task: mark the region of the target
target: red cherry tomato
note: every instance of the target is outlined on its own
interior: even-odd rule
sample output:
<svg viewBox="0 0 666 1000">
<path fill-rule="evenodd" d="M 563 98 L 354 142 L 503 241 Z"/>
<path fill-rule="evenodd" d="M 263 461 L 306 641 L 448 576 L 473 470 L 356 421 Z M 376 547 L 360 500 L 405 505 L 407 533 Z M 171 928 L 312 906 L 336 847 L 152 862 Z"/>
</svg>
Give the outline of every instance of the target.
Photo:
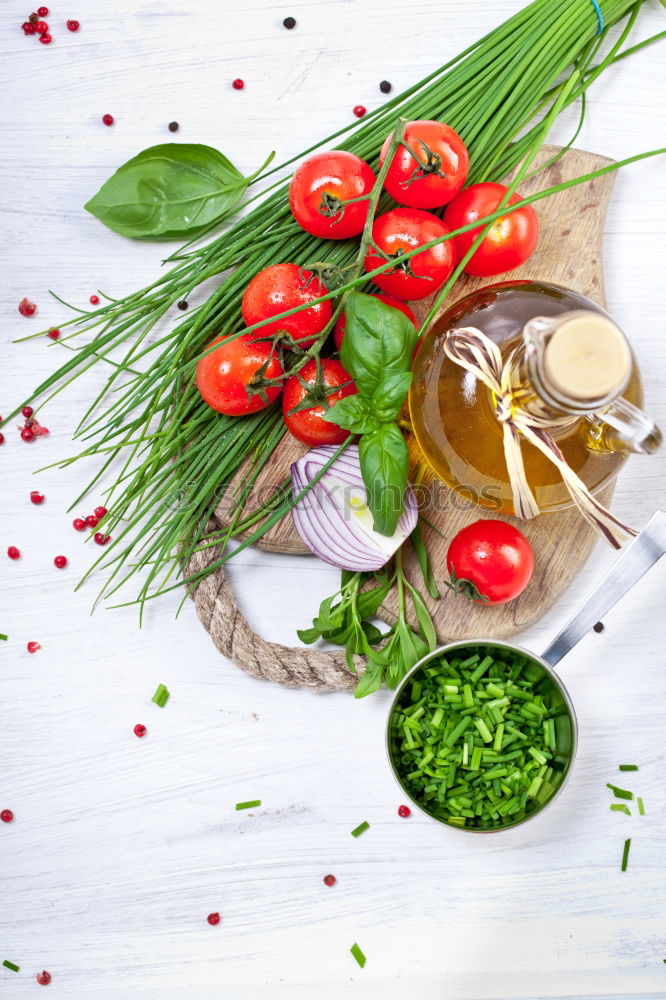
<svg viewBox="0 0 666 1000">
<path fill-rule="evenodd" d="M 469 158 L 466 146 L 460 136 L 446 124 L 430 120 L 416 120 L 405 125 L 404 141 L 416 154 L 418 161 L 410 150 L 401 145 L 396 151 L 384 182 L 385 190 L 400 204 L 423 209 L 435 208 L 451 201 L 463 187 L 469 168 Z M 380 166 L 384 162 L 392 137 L 392 133 L 385 141 L 380 154 Z"/>
<path fill-rule="evenodd" d="M 416 255 L 401 265 L 398 259 L 393 269 L 375 276 L 372 280 L 383 291 L 402 300 L 410 300 L 423 298 L 437 291 L 450 275 L 455 265 L 455 252 L 451 241 L 447 241 Z M 374 244 L 388 256 L 399 256 L 430 241 L 445 236 L 449 231 L 442 221 L 431 213 L 411 208 L 397 208 L 377 217 L 374 222 L 372 236 Z M 364 262 L 366 273 L 386 262 L 370 247 Z"/>
<path fill-rule="evenodd" d="M 214 409 L 229 416 L 239 416 L 253 413 L 265 408 L 280 395 L 281 387 L 265 387 L 265 397 L 250 392 L 259 369 L 269 361 L 263 377 L 273 380 L 284 373 L 274 348 L 267 342 L 258 342 L 253 334 L 244 334 L 234 339 L 218 338 L 207 346 L 220 343 L 220 347 L 202 357 L 196 366 L 196 383 L 202 398 Z"/>
<path fill-rule="evenodd" d="M 447 551 L 447 564 L 454 590 L 482 603 L 501 604 L 516 598 L 526 587 L 532 575 L 534 564 L 533 550 L 524 535 L 510 523 L 494 519 L 477 521 L 465 527 L 454 537 Z"/>
<path fill-rule="evenodd" d="M 412 310 L 403 302 L 389 295 L 382 293 L 371 293 L 373 297 L 378 299 L 390 306 L 399 310 L 410 319 L 417 331 L 420 325 Z M 340 351 L 346 327 L 346 313 L 343 311 L 338 318 L 334 327 L 334 339 L 337 351 Z"/>
<path fill-rule="evenodd" d="M 320 360 L 319 380 L 317 376 L 317 366 L 314 359 L 305 364 L 299 373 L 287 379 L 285 384 L 282 404 L 285 424 L 292 435 L 302 442 L 312 446 L 326 444 L 340 444 L 350 435 L 348 431 L 323 419 L 323 415 L 326 411 L 324 399 L 330 408 L 341 399 L 357 392 L 356 386 L 339 361 L 332 359 Z M 306 401 L 306 396 L 311 397 L 312 405 L 294 412 L 289 412 Z M 342 386 L 338 391 L 327 392 L 337 386 Z"/>
<path fill-rule="evenodd" d="M 242 299 L 242 313 L 247 327 L 251 325 L 313 300 L 327 293 L 326 287 L 313 272 L 303 269 L 292 263 L 270 265 L 253 277 L 246 289 Z M 332 307 L 329 299 L 276 322 L 267 324 L 253 332 L 255 337 L 270 337 L 281 331 L 289 335 L 302 347 L 310 346 L 332 317 Z"/>
<path fill-rule="evenodd" d="M 538 222 L 536 214 L 531 205 L 525 205 L 519 209 L 494 221 L 487 235 L 464 268 L 465 273 L 476 276 L 492 276 L 512 270 L 527 260 L 535 248 L 538 236 Z M 463 190 L 445 209 L 444 220 L 451 231 L 494 213 L 508 189 L 498 183 L 487 182 L 473 185 Z M 454 237 L 458 260 L 462 259 L 482 231 L 483 226 Z M 522 200 L 518 193 L 514 193 L 507 204 L 514 205 Z"/>
<path fill-rule="evenodd" d="M 353 153 L 337 150 L 314 154 L 303 161 L 293 174 L 289 189 L 289 200 L 291 211 L 299 225 L 307 232 L 318 237 L 332 239 L 345 239 L 359 234 L 363 230 L 368 210 L 367 199 L 347 206 L 341 203 L 369 193 L 375 182 L 375 174 L 368 164 Z"/>
</svg>

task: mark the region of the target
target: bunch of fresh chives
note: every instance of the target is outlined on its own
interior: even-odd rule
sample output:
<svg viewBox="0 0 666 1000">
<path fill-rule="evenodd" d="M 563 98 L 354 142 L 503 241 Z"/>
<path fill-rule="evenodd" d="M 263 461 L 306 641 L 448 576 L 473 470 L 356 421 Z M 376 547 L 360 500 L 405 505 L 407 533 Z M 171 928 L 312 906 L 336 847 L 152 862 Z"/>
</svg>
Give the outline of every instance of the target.
<svg viewBox="0 0 666 1000">
<path fill-rule="evenodd" d="M 119 474 L 106 495 L 105 531 L 113 534 L 113 542 L 97 560 L 110 570 L 101 594 L 112 595 L 139 569 L 146 572 L 137 598 L 141 601 L 166 589 L 172 576 L 205 539 L 210 515 L 221 493 L 244 462 L 248 477 L 237 503 L 238 530 L 248 528 L 248 518 L 240 515 L 248 488 L 284 433 L 278 406 L 242 419 L 221 417 L 204 405 L 193 383 L 192 362 L 215 335 L 241 331 L 240 299 L 253 274 L 271 264 L 289 260 L 304 265 L 323 258 L 333 274 L 352 263 L 358 246 L 352 241 L 325 243 L 303 232 L 291 218 L 284 181 L 255 196 L 258 204 L 224 234 L 202 247 L 180 251 L 168 259 L 173 266 L 148 287 L 60 325 L 73 331 L 58 343 L 73 352 L 65 363 L 36 389 L 33 398 L 50 398 L 100 359 L 111 365 L 108 381 L 83 416 L 75 434 L 86 444 L 82 452 L 61 465 L 94 455 L 100 459 L 100 469 L 73 506 L 113 467 Z M 471 151 L 470 181 L 501 178 L 521 160 L 534 143 L 542 113 L 568 83 L 560 75 L 576 70 L 578 79 L 564 104 L 578 98 L 605 67 L 623 56 L 621 48 L 640 10 L 637 0 L 600 0 L 603 31 L 591 0 L 535 0 L 453 60 L 358 123 L 330 136 L 320 144 L 352 150 L 376 167 L 378 151 L 398 117 L 444 120 L 459 132 Z M 210 277 L 227 274 L 207 301 L 166 333 L 157 330 L 174 305 Z M 628 13 L 627 22 L 616 44 L 598 64 L 592 62 L 610 27 Z M 258 529 L 257 536 L 289 508 L 286 500 Z M 70 338 L 96 330 L 88 344 L 73 350 Z M 125 350 L 119 362 L 113 354 Z"/>
</svg>

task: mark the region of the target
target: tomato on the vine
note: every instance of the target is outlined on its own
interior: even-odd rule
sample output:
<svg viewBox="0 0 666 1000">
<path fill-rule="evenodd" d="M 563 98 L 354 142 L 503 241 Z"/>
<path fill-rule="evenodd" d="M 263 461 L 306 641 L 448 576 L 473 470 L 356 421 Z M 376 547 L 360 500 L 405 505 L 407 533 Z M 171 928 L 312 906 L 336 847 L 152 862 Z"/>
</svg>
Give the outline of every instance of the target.
<svg viewBox="0 0 666 1000">
<path fill-rule="evenodd" d="M 509 214 L 501 216 L 493 222 L 487 234 L 464 268 L 465 272 L 471 275 L 484 277 L 496 275 L 516 268 L 530 257 L 536 245 L 538 237 L 538 222 L 536 214 L 531 205 L 525 205 Z M 447 207 L 444 214 L 444 220 L 450 230 L 454 230 L 495 212 L 508 188 L 500 183 L 484 182 L 463 189 Z M 483 229 L 483 225 L 454 238 L 458 259 L 462 260 Z M 506 205 L 515 205 L 523 199 L 515 192 Z"/>
<path fill-rule="evenodd" d="M 451 241 L 446 241 L 428 249 L 401 263 L 400 258 L 403 254 L 433 240 L 443 238 L 450 230 L 441 220 L 432 214 L 418 209 L 408 208 L 396 208 L 376 218 L 373 225 L 372 235 L 373 245 L 369 249 L 364 262 L 366 273 L 380 266 L 388 259 L 395 258 L 395 263 L 392 268 L 373 277 L 373 282 L 383 291 L 402 300 L 411 300 L 423 298 L 437 291 L 450 275 L 455 265 L 455 253 Z M 384 255 L 377 254 L 376 246 Z"/>
<path fill-rule="evenodd" d="M 369 194 L 375 182 L 375 174 L 369 165 L 354 153 L 338 150 L 315 153 L 300 164 L 294 173 L 289 188 L 289 202 L 292 213 L 299 225 L 307 232 L 318 237 L 332 239 L 344 239 L 358 235 L 363 229 L 368 211 L 368 200 L 362 197 Z M 356 198 L 364 199 L 352 204 L 342 204 Z"/>
<path fill-rule="evenodd" d="M 307 445 L 340 444 L 349 436 L 349 431 L 323 419 L 323 414 L 341 399 L 357 392 L 356 386 L 339 361 L 332 359 L 320 359 L 318 368 L 316 361 L 312 359 L 306 363 L 300 371 L 286 380 L 282 403 L 285 424 L 293 436 Z"/>
<path fill-rule="evenodd" d="M 446 124 L 432 120 L 415 120 L 405 126 L 404 142 L 410 149 L 400 144 L 395 153 L 384 183 L 385 190 L 400 204 L 423 209 L 439 207 L 451 201 L 463 187 L 469 168 L 469 156 L 462 138 Z M 386 138 L 380 154 L 380 165 L 384 163 L 392 138 L 392 134 Z"/>
<path fill-rule="evenodd" d="M 219 347 L 199 359 L 196 370 L 196 385 L 203 399 L 215 410 L 229 416 L 242 416 L 264 409 L 280 395 L 281 386 L 262 386 L 263 380 L 279 378 L 284 372 L 276 351 L 269 342 L 257 341 L 255 334 L 243 334 L 233 339 L 221 337 L 211 341 L 207 349 L 219 343 Z"/>
<path fill-rule="evenodd" d="M 399 310 L 408 317 L 418 331 L 420 325 L 412 310 L 402 301 L 384 293 L 371 293 L 373 298 L 374 297 L 388 305 Z M 338 318 L 334 327 L 334 339 L 337 351 L 340 351 L 346 327 L 346 313 L 343 311 Z"/>
<path fill-rule="evenodd" d="M 534 564 L 534 557 L 531 545 L 522 533 L 510 523 L 495 519 L 476 521 L 462 529 L 450 543 L 447 553 L 447 565 L 452 581 L 449 585 L 454 592 L 483 603 L 500 604 L 514 599 L 525 589 L 532 575 Z"/>
<path fill-rule="evenodd" d="M 315 274 L 292 263 L 282 263 L 267 267 L 252 278 L 243 295 L 241 308 L 245 324 L 249 326 L 298 306 L 308 303 L 327 293 L 327 289 Z M 307 347 L 313 344 L 332 316 L 331 300 L 326 300 L 273 323 L 268 323 L 253 332 L 255 337 L 270 337 L 282 332 L 288 335 L 301 347 Z"/>
</svg>

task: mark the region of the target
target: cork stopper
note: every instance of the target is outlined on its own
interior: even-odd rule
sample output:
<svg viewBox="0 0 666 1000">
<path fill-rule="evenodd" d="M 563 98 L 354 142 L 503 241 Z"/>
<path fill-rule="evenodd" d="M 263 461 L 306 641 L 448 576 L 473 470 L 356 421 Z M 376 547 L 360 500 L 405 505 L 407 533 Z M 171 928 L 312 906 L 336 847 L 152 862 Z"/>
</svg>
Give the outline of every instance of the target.
<svg viewBox="0 0 666 1000">
<path fill-rule="evenodd" d="M 591 401 L 611 398 L 623 391 L 629 379 L 632 365 L 631 353 L 626 339 L 620 330 L 607 316 L 591 311 L 578 311 L 571 314 L 561 322 L 547 342 L 543 362 L 543 371 L 553 390 L 562 396 L 569 397 L 577 401 Z"/>
</svg>

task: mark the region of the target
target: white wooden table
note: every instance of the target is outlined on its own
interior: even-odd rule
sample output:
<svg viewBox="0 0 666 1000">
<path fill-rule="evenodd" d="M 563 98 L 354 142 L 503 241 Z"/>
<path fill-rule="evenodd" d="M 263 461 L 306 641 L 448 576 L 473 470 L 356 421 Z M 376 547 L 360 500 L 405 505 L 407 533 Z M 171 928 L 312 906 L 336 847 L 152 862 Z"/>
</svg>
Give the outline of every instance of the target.
<svg viewBox="0 0 666 1000">
<path fill-rule="evenodd" d="M 67 998 L 347 998 L 647 998 L 666 997 L 664 712 L 666 707 L 664 561 L 608 617 L 605 632 L 588 636 L 562 667 L 580 716 L 580 753 L 571 784 L 554 807 L 524 829 L 487 838 L 467 838 L 418 816 L 397 818 L 400 796 L 384 759 L 385 694 L 357 703 L 349 695 L 319 696 L 253 681 L 220 658 L 188 605 L 176 621 L 177 595 L 152 605 L 140 632 L 134 608 L 88 614 L 96 587 L 72 588 L 92 557 L 65 511 L 93 467 L 30 474 L 71 451 L 71 431 L 103 373 L 100 369 L 79 381 L 44 410 L 51 436 L 28 447 L 11 428 L 0 451 L 0 630 L 10 636 L 0 651 L 0 807 L 14 810 L 14 823 L 0 826 L 0 956 L 22 966 L 18 975 L 0 966 L 0 997 L 34 996 L 38 970 L 50 970 L 52 995 Z M 82 204 L 117 165 L 147 145 L 168 140 L 167 122 L 179 120 L 178 140 L 218 145 L 247 173 L 274 147 L 282 160 L 347 122 L 356 103 L 376 107 L 385 77 L 399 91 L 521 6 L 519 0 L 413 0 L 226 1 L 114 0 L 52 6 L 53 45 L 44 47 L 19 31 L 30 8 L 8 0 L 0 12 L 4 106 L 2 112 L 2 352 L 0 413 L 28 392 L 61 356 L 43 340 L 12 346 L 13 338 L 64 318 L 47 288 L 83 304 L 95 289 L 122 294 L 153 278 L 165 247 L 124 241 L 82 211 Z M 618 175 L 606 233 L 606 277 L 610 310 L 635 341 L 651 411 L 666 425 L 664 334 L 664 162 L 651 160 Z M 653 48 L 606 74 L 590 95 L 590 113 L 577 145 L 618 158 L 659 145 L 658 94 L 664 87 L 664 49 Z M 277 641 L 290 642 L 336 583 L 336 572 L 312 560 L 245 552 L 231 571 L 250 622 Z M 664 499 L 665 458 L 633 459 L 617 488 L 615 510 L 639 527 Z M 574 586 L 522 643 L 539 650 L 575 609 L 613 557 L 600 546 Z M 618 763 L 640 763 L 629 783 L 646 800 L 645 818 L 610 813 L 607 781 L 619 780 Z M 636 37 L 663 29 L 664 8 L 647 0 Z M 25 294 L 39 303 L 38 318 L 23 320 L 15 307 Z M 164 711 L 149 702 L 159 681 L 173 692 Z M 551 141 L 568 139 L 574 113 L 557 125 Z M 629 870 L 619 872 L 623 840 L 633 837 Z M 348 952 L 356 940 L 368 957 L 361 971 Z M 257 797 L 262 808 L 237 814 L 234 803 Z M 33 487 L 48 497 L 41 508 L 28 502 Z M 357 841 L 349 833 L 363 819 L 372 825 Z M 55 570 L 52 559 L 61 552 L 70 560 L 66 571 Z M 67 16 L 81 19 L 78 35 L 64 30 Z M 5 558 L 10 543 L 23 550 L 20 562 Z M 131 733 L 137 721 L 149 727 L 143 741 Z M 206 924 L 211 910 L 223 914 L 219 927 Z M 289 14 L 299 22 L 291 33 L 280 22 Z M 35 656 L 25 652 L 28 639 L 43 645 Z M 247 82 L 242 93 L 229 88 L 237 75 Z M 321 884 L 328 871 L 339 879 L 334 889 Z M 99 121 L 106 111 L 117 118 L 111 129 Z"/>
</svg>

